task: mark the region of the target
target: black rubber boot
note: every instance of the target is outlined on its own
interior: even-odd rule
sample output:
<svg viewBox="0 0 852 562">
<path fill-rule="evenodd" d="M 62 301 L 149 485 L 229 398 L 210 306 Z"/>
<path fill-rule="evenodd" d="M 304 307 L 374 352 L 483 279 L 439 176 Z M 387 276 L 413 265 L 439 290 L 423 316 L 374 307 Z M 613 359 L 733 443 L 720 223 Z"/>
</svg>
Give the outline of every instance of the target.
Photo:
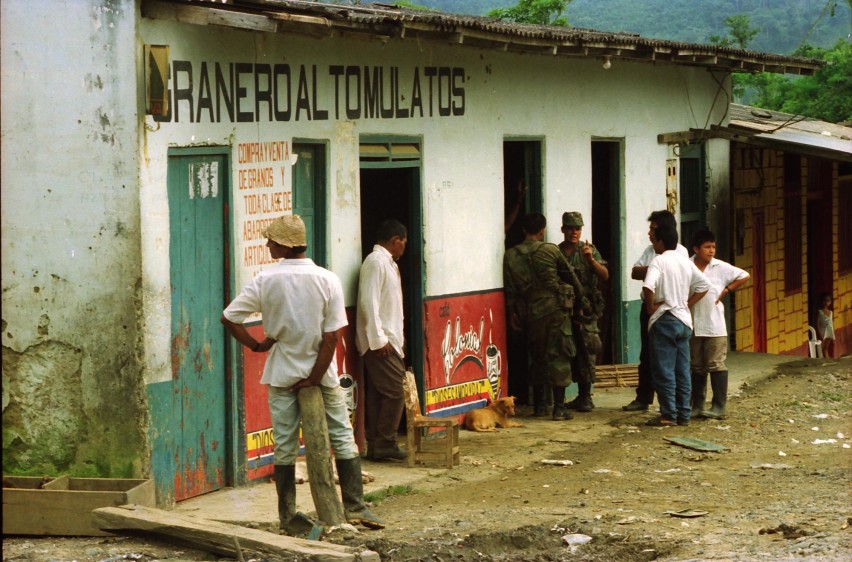
<svg viewBox="0 0 852 562">
<path fill-rule="evenodd" d="M 565 408 L 565 393 L 566 387 L 558 386 L 552 386 L 553 403 L 552 418 L 555 421 L 569 420 L 573 418 L 572 414 Z"/>
<path fill-rule="evenodd" d="M 347 522 L 353 525 L 361 524 L 369 529 L 385 529 L 385 522 L 371 513 L 367 508 L 363 499 L 363 484 L 360 457 L 356 457 L 352 459 L 335 459 L 342 495 L 344 511 Z"/>
<path fill-rule="evenodd" d="M 547 393 L 546 395 L 547 387 L 544 385 L 533 385 L 533 402 L 534 406 L 533 417 L 541 417 L 546 416 L 548 411 L 547 398 Z"/>
<path fill-rule="evenodd" d="M 592 383 L 578 383 L 578 396 L 564 407 L 581 412 L 591 412 L 595 407 L 591 397 Z"/>
<path fill-rule="evenodd" d="M 726 412 L 726 408 L 728 384 L 728 371 L 710 372 L 711 387 L 713 392 L 711 409 L 704 412 L 704 417 L 714 419 L 724 419 Z"/>
<path fill-rule="evenodd" d="M 295 465 L 274 465 L 274 477 L 278 501 L 279 529 L 287 530 L 287 526 L 290 521 L 296 514 L 296 496 Z"/>
<path fill-rule="evenodd" d="M 706 401 L 707 381 L 708 377 L 706 373 L 691 372 L 691 384 L 692 388 L 691 397 L 691 415 L 692 419 L 704 417 L 704 409 Z"/>
</svg>

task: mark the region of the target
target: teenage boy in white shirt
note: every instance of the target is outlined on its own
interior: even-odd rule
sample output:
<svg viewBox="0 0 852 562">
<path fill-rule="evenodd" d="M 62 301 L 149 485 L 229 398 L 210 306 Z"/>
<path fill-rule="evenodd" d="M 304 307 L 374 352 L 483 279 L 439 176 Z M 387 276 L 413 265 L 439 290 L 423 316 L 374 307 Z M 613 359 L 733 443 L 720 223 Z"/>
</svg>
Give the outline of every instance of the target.
<svg viewBox="0 0 852 562">
<path fill-rule="evenodd" d="M 692 244 L 694 254 L 692 259 L 696 267 L 706 275 L 711 285 L 706 297 L 692 306 L 694 329 L 690 343 L 692 390 L 692 413 L 695 418 L 723 419 L 726 414 L 728 371 L 725 363 L 728 349 L 728 337 L 722 299 L 732 293 L 748 281 L 749 275 L 746 271 L 724 261 L 715 258 L 716 247 L 715 236 L 710 230 L 702 230 L 695 233 Z M 713 392 L 711 410 L 704 411 L 706 396 L 708 372 Z"/>
</svg>

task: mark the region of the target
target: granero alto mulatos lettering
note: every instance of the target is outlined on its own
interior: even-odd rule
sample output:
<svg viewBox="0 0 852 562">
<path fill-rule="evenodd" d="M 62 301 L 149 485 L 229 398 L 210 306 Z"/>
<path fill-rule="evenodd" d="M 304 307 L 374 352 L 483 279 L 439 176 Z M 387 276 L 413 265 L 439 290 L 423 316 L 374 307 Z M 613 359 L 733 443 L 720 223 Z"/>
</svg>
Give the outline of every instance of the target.
<svg viewBox="0 0 852 562">
<path fill-rule="evenodd" d="M 399 119 L 421 117 L 443 117 L 462 116 L 465 112 L 465 73 L 462 67 L 436 66 L 413 67 L 402 72 L 399 66 L 330 65 L 322 69 L 316 65 L 199 62 L 176 60 L 171 64 L 169 114 L 156 119 L 165 122 L 279 122 L 339 119 Z"/>
</svg>

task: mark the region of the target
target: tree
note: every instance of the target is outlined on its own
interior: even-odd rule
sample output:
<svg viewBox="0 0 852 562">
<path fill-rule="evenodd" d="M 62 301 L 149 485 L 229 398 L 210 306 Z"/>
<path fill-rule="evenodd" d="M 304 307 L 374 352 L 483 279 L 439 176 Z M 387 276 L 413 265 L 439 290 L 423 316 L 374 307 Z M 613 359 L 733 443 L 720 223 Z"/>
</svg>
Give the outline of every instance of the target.
<svg viewBox="0 0 852 562">
<path fill-rule="evenodd" d="M 752 28 L 749 16 L 745 15 L 733 15 L 725 18 L 723 22 L 728 31 L 729 37 L 723 37 L 716 35 L 709 36 L 709 41 L 713 44 L 725 47 L 736 47 L 745 50 L 754 38 L 760 32 L 760 28 Z"/>
<path fill-rule="evenodd" d="M 535 24 L 540 25 L 551 25 L 567 27 L 568 23 L 567 17 L 562 15 L 571 0 L 519 0 L 517 5 L 507 8 L 500 8 L 489 11 L 488 16 L 511 22 Z"/>
</svg>

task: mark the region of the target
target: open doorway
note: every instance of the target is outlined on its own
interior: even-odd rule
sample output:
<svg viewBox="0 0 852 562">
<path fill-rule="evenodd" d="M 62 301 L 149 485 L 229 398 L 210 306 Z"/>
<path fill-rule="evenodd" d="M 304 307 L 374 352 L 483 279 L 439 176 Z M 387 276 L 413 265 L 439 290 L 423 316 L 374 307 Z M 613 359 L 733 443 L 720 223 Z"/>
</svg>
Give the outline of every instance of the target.
<svg viewBox="0 0 852 562">
<path fill-rule="evenodd" d="M 509 248 L 523 241 L 522 218 L 529 212 L 542 212 L 542 140 L 505 140 L 503 146 L 505 248 Z M 525 405 L 532 404 L 528 375 L 528 359 L 525 335 L 510 328 L 510 322 L 507 317 L 507 358 L 508 394 L 517 398 L 517 404 Z M 520 184 L 525 187 L 527 191 L 519 191 Z"/>
<path fill-rule="evenodd" d="M 622 252 L 622 225 L 624 224 L 621 186 L 622 170 L 621 162 L 622 144 L 619 140 L 594 140 L 591 144 L 592 172 L 592 226 L 590 239 L 606 261 L 609 272 L 609 280 L 601 283 L 601 289 L 606 299 L 606 304 L 604 312 L 598 323 L 602 342 L 602 350 L 597 359 L 597 363 L 603 365 L 627 362 L 626 353 L 622 344 L 624 331 L 621 304 L 622 300 L 621 287 L 623 257 Z"/>
<path fill-rule="evenodd" d="M 816 326 L 816 312 L 819 305 L 820 296 L 824 293 L 833 294 L 833 286 L 832 197 L 832 183 L 833 167 L 831 161 L 811 156 L 808 160 L 807 209 L 807 241 L 808 319 L 810 326 Z"/>
<path fill-rule="evenodd" d="M 404 329 L 406 364 L 410 365 L 422 381 L 423 367 L 423 309 L 422 244 L 419 167 L 366 167 L 362 160 L 360 174 L 362 259 L 370 253 L 375 243 L 378 226 L 386 219 L 396 219 L 406 226 L 408 233 L 408 240 L 405 252 L 398 262 L 403 290 Z"/>
</svg>

